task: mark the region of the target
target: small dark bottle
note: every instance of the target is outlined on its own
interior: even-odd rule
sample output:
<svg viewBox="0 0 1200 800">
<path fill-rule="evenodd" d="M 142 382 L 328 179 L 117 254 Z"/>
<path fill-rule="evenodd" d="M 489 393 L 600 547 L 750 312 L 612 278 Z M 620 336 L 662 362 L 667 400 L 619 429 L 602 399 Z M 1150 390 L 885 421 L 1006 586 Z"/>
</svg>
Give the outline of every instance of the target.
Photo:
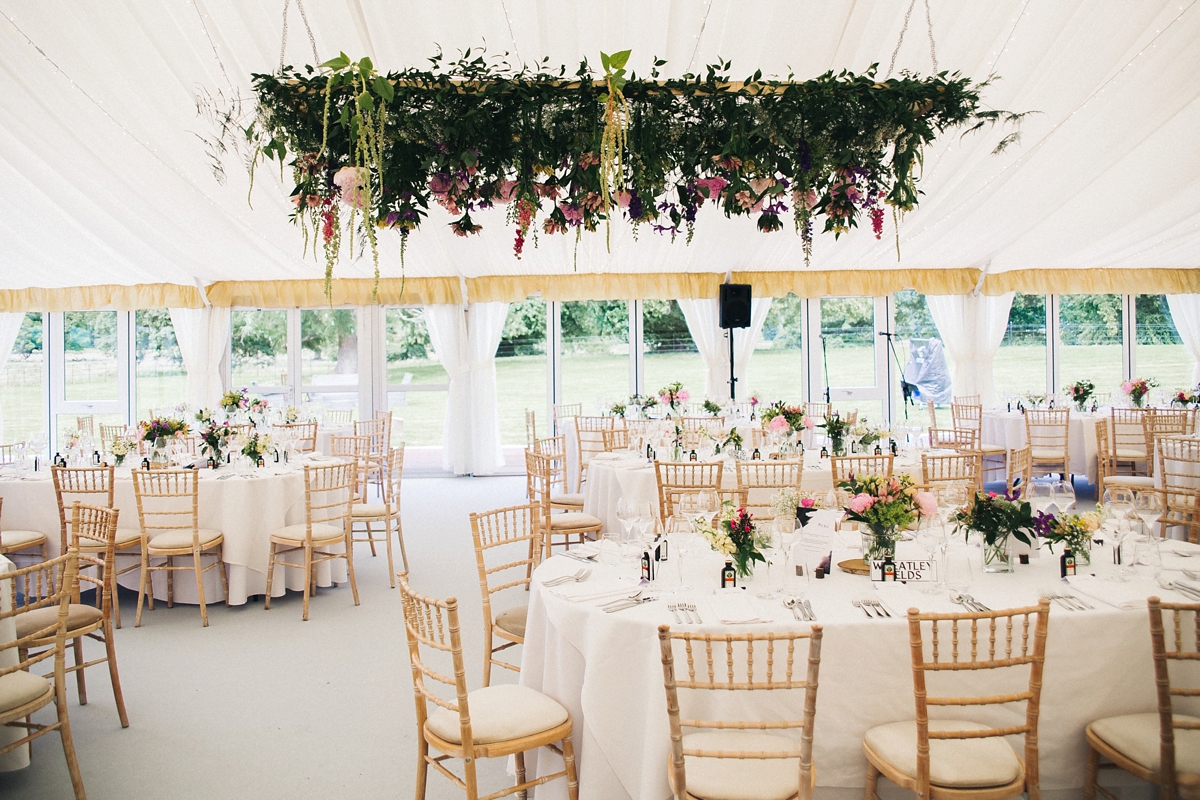
<svg viewBox="0 0 1200 800">
<path fill-rule="evenodd" d="M 260 454 L 256 461 L 256 466 L 260 468 L 265 466 L 265 458 Z"/>
<path fill-rule="evenodd" d="M 143 458 L 141 466 L 143 470 L 150 470 L 150 462 L 148 458 Z"/>
<path fill-rule="evenodd" d="M 1091 407 L 1091 411 L 1093 414 L 1097 412 L 1098 408 L 1098 404 L 1097 401 L 1093 400 Z"/>
<path fill-rule="evenodd" d="M 698 460 L 698 456 L 697 451 L 693 449 L 690 452 L 689 457 L 689 461 L 694 462 Z"/>
<path fill-rule="evenodd" d="M 660 535 L 655 538 L 655 560 L 661 562 L 666 562 L 668 559 L 668 541 L 664 536 Z"/>
<path fill-rule="evenodd" d="M 720 576 L 721 588 L 736 588 L 737 584 L 737 575 L 731 559 L 727 559 L 720 572 Z"/>
<path fill-rule="evenodd" d="M 280 452 L 277 448 L 274 451 L 274 462 L 278 464 L 280 461 Z"/>
<path fill-rule="evenodd" d="M 888 582 L 895 582 L 895 566 L 893 558 L 890 556 L 886 556 L 883 561 L 882 567 L 883 581 Z"/>
<path fill-rule="evenodd" d="M 60 466 L 66 467 L 65 463 L 59 463 L 62 459 L 60 452 L 56 452 L 53 458 L 52 463 L 55 467 Z"/>
<path fill-rule="evenodd" d="M 756 413 L 754 409 L 752 407 L 751 413 L 749 419 L 751 422 L 756 421 Z"/>
<path fill-rule="evenodd" d="M 656 460 L 656 451 L 652 448 L 650 448 L 649 453 L 649 459 L 652 461 Z"/>
<path fill-rule="evenodd" d="M 1065 549 L 1060 558 L 1060 577 L 1076 576 L 1076 564 L 1074 555 L 1071 549 Z"/>
<path fill-rule="evenodd" d="M 94 465 L 98 466 L 102 464 L 102 459 L 100 454 L 97 449 L 93 454 L 92 460 Z"/>
<path fill-rule="evenodd" d="M 882 455 L 882 449 L 880 445 L 878 444 L 877 443 L 874 449 L 874 455 L 878 456 Z"/>
<path fill-rule="evenodd" d="M 828 448 L 822 445 L 820 452 L 820 458 L 824 459 L 829 457 Z"/>
<path fill-rule="evenodd" d="M 643 551 L 641 558 L 641 577 L 643 581 L 649 582 L 653 580 L 655 576 L 655 561 L 652 557 L 649 548 Z"/>
<path fill-rule="evenodd" d="M 207 460 L 207 467 L 210 469 L 216 469 L 216 462 L 211 455 Z"/>
<path fill-rule="evenodd" d="M 1055 407 L 1055 400 L 1052 396 L 1049 401 L 1048 408 L 1050 409 L 1054 409 Z"/>
<path fill-rule="evenodd" d="M 1012 413 L 1012 405 L 1011 401 L 1007 401 L 1007 409 L 1008 413 Z"/>
<path fill-rule="evenodd" d="M 759 449 L 755 448 L 752 454 L 752 460 L 757 461 L 761 460 L 761 453 Z"/>
<path fill-rule="evenodd" d="M 890 450 L 892 455 L 894 456 L 898 455 L 898 446 L 896 441 L 893 438 L 890 443 Z"/>
</svg>

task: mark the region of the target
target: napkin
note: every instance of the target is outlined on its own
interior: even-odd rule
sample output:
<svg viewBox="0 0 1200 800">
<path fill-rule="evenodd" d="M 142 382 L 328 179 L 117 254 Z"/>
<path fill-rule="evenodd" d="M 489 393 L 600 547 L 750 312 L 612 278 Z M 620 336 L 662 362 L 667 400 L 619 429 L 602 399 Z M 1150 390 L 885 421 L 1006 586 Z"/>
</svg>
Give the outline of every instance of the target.
<svg viewBox="0 0 1200 800">
<path fill-rule="evenodd" d="M 598 601 L 607 602 L 633 593 L 637 590 L 637 586 L 627 581 L 622 581 L 616 577 L 600 578 L 593 577 L 590 581 L 578 583 L 574 582 L 547 588 L 548 592 L 574 603 L 588 603 Z"/>
<path fill-rule="evenodd" d="M 763 623 L 772 621 L 762 616 L 755 598 L 743 590 L 737 589 L 726 592 L 717 592 L 709 602 L 714 617 L 723 624 L 748 624 Z"/>
<path fill-rule="evenodd" d="M 585 542 L 568 549 L 571 554 L 587 558 L 596 557 L 600 551 L 600 544 L 597 542 Z"/>
<path fill-rule="evenodd" d="M 1153 595 L 1161 594 L 1162 588 L 1153 583 L 1135 578 L 1127 582 L 1114 582 L 1089 575 L 1077 576 L 1066 578 L 1070 586 L 1082 594 L 1122 610 L 1145 610 L 1147 598 Z"/>
</svg>

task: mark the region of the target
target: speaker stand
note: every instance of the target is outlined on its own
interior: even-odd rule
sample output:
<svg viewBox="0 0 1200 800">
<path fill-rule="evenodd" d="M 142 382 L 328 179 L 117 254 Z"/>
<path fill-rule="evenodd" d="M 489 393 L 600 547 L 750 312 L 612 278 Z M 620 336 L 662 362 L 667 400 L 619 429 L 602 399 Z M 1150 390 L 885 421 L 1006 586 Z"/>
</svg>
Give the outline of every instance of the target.
<svg viewBox="0 0 1200 800">
<path fill-rule="evenodd" d="M 734 328 L 729 328 L 725 330 L 729 340 L 729 352 L 730 374 L 729 382 L 730 390 L 730 401 L 736 400 L 736 385 L 737 379 L 735 376 L 735 365 L 734 360 L 735 356 L 734 352 L 735 348 L 734 343 Z"/>
</svg>

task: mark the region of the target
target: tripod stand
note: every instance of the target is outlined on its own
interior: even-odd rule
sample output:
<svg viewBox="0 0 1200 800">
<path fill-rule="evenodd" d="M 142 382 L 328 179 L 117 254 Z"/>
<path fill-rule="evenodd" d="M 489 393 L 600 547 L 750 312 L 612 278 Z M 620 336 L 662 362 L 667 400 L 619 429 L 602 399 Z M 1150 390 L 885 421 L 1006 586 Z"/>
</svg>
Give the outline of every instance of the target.
<svg viewBox="0 0 1200 800">
<path fill-rule="evenodd" d="M 894 342 L 898 335 L 894 333 L 885 331 L 879 333 L 879 336 L 886 338 L 888 347 L 891 354 L 896 363 L 901 386 L 903 400 L 902 404 L 904 413 L 904 417 L 907 422 L 908 418 L 907 406 L 913 402 L 912 396 L 916 392 L 917 387 L 907 382 L 903 376 L 903 367 L 898 356 Z M 890 391 L 890 380 L 889 382 L 889 393 Z"/>
</svg>

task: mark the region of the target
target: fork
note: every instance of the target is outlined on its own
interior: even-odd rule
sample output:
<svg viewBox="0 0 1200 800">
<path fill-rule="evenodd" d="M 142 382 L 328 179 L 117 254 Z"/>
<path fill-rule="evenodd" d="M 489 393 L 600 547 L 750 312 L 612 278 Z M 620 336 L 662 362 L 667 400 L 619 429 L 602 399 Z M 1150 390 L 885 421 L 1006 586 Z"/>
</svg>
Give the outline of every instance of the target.
<svg viewBox="0 0 1200 800">
<path fill-rule="evenodd" d="M 877 616 L 883 616 L 890 617 L 892 616 L 885 606 L 878 600 L 880 599 L 870 596 L 863 596 L 863 602 L 870 605 L 877 612 Z"/>
<path fill-rule="evenodd" d="M 570 582 L 581 582 L 585 580 L 590 576 L 591 570 L 587 568 L 582 568 L 574 574 L 564 575 L 545 581 L 542 586 L 555 586 Z"/>
<path fill-rule="evenodd" d="M 850 600 L 854 607 L 859 608 L 865 613 L 868 618 L 874 618 L 874 614 L 869 610 L 869 606 L 863 605 L 861 601 L 857 599 Z"/>
<path fill-rule="evenodd" d="M 1056 593 L 1045 588 L 1039 589 L 1039 597 L 1053 601 L 1057 600 L 1059 604 L 1069 611 L 1079 610 L 1064 598 Z"/>
<path fill-rule="evenodd" d="M 693 602 L 682 604 L 683 606 L 690 616 L 694 615 L 696 622 L 695 624 L 703 624 L 703 620 L 699 614 L 696 606 Z"/>
<path fill-rule="evenodd" d="M 677 625 L 682 625 L 684 624 L 679 615 L 678 610 L 678 604 L 674 603 L 668 603 L 668 608 L 673 614 Z"/>
</svg>

